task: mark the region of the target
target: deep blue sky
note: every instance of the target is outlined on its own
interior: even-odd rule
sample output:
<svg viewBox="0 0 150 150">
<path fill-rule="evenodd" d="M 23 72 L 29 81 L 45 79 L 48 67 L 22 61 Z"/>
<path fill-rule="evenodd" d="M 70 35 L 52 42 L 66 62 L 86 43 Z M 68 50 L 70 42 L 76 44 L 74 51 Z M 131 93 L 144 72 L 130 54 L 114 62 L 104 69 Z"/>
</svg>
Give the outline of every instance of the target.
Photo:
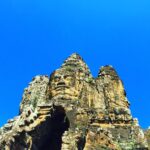
<svg viewBox="0 0 150 150">
<path fill-rule="evenodd" d="M 23 90 L 31 80 L 33 76 L 40 74 L 50 74 L 54 69 L 58 68 L 61 64 L 71 53 L 76 52 L 82 56 L 89 66 L 94 76 L 98 74 L 99 67 L 103 65 L 110 64 L 114 66 L 124 83 L 127 92 L 128 98 L 131 103 L 131 108 L 133 116 L 139 118 L 140 125 L 144 128 L 150 126 L 150 1 L 148 0 L 94 0 L 11 0 L 1 0 L 0 3 L 0 85 L 0 127 L 9 119 L 18 114 L 19 106 L 22 96 Z"/>
</svg>

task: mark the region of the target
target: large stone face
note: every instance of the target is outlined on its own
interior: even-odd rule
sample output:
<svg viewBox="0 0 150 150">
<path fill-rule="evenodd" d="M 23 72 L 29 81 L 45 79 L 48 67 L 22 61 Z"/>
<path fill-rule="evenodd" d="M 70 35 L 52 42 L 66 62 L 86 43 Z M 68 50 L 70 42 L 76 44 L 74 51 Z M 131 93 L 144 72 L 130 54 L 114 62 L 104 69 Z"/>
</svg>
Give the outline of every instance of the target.
<svg viewBox="0 0 150 150">
<path fill-rule="evenodd" d="M 20 114 L 5 125 L 0 130 L 0 149 L 3 150 L 148 150 L 148 144 L 143 132 L 140 127 L 137 120 L 132 117 L 129 107 L 130 105 L 126 96 L 122 81 L 120 79 L 117 73 L 112 66 L 107 66 L 101 67 L 97 78 L 93 78 L 88 67 L 83 60 L 78 54 L 74 54 L 65 60 L 61 67 L 52 73 L 49 78 L 46 76 L 36 76 L 25 90 L 22 101 L 20 105 Z M 148 136 L 148 131 L 146 135 Z"/>
<path fill-rule="evenodd" d="M 51 97 L 54 98 L 54 97 L 57 98 L 63 98 L 67 100 L 68 99 L 78 99 L 79 95 L 81 90 L 80 91 L 79 83 L 77 83 L 78 79 L 77 81 L 77 74 L 76 76 L 75 72 L 70 72 L 66 70 L 63 69 L 55 71 L 51 77 L 50 87 L 51 89 L 50 88 Z"/>
</svg>

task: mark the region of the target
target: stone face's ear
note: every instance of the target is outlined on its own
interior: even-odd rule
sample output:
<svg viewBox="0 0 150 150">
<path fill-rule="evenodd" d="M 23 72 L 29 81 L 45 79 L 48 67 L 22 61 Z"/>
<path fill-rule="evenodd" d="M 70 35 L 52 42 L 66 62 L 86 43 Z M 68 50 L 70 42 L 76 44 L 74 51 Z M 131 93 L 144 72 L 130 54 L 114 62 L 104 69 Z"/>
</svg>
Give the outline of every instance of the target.
<svg viewBox="0 0 150 150">
<path fill-rule="evenodd" d="M 53 71 L 50 75 L 50 80 L 53 79 L 56 72 L 57 71 Z"/>
</svg>

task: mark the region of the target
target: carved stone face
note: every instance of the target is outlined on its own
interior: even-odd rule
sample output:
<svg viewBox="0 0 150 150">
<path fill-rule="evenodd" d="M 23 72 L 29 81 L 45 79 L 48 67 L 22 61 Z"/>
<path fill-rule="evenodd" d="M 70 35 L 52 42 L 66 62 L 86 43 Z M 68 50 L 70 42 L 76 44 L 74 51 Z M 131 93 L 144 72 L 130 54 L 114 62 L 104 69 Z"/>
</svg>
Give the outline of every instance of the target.
<svg viewBox="0 0 150 150">
<path fill-rule="evenodd" d="M 56 71 L 55 71 L 51 77 L 51 81 L 50 85 L 51 89 L 51 96 L 54 97 L 59 97 L 67 99 L 77 99 L 79 95 L 79 93 L 78 84 L 76 80 L 76 76 L 75 72 L 73 72 L 62 70 L 58 70 Z"/>
</svg>

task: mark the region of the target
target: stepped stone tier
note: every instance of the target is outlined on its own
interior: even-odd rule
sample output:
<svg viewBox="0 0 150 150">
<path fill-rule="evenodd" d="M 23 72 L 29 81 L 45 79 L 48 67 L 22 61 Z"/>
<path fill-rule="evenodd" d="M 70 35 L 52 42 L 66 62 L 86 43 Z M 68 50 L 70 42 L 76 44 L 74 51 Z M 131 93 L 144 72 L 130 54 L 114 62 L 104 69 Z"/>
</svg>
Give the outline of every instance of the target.
<svg viewBox="0 0 150 150">
<path fill-rule="evenodd" d="M 20 112 L 18 116 L 8 121 L 0 130 L 0 150 L 148 150 L 148 144 L 150 137 L 149 131 L 145 132 L 145 136 L 138 123 L 138 120 L 133 118 L 129 109 L 130 104 L 126 96 L 126 93 L 124 89 L 123 84 L 117 73 L 112 66 L 105 66 L 101 67 L 97 78 L 93 78 L 88 67 L 80 56 L 75 53 L 70 56 L 67 60 L 65 60 L 61 67 L 50 75 L 50 79 L 48 76 L 36 76 L 24 91 L 23 97 L 20 106 Z"/>
</svg>

